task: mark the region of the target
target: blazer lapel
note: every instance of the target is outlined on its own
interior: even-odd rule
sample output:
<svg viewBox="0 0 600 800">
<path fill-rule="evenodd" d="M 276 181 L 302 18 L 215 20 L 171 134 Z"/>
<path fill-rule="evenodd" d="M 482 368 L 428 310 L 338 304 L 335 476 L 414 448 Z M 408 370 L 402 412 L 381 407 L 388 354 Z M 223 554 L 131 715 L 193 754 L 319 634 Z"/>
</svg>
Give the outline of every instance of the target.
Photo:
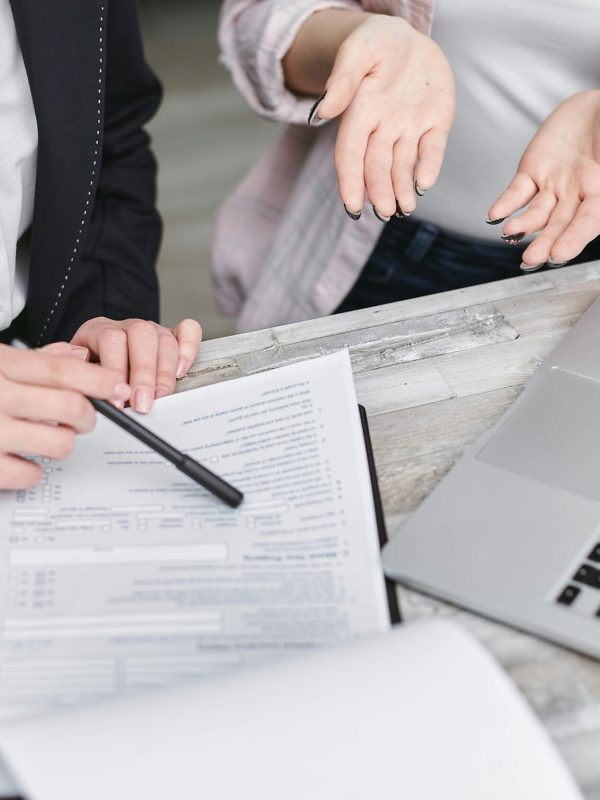
<svg viewBox="0 0 600 800">
<path fill-rule="evenodd" d="M 107 0 L 10 0 L 35 107 L 39 134 L 39 145 L 29 285 L 27 326 L 29 337 L 37 343 L 49 340 L 60 316 L 62 290 L 72 273 L 77 267 L 92 211 L 95 191 L 97 167 L 101 160 L 104 94 L 104 52 Z"/>
</svg>

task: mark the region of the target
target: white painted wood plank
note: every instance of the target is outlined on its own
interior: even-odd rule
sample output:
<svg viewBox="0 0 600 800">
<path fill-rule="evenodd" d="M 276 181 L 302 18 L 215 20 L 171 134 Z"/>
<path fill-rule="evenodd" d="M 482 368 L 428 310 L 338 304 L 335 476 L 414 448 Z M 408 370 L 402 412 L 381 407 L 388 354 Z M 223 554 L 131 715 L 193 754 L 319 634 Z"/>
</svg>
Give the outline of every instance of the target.
<svg viewBox="0 0 600 800">
<path fill-rule="evenodd" d="M 399 363 L 413 362 L 445 353 L 484 346 L 517 338 L 517 332 L 493 305 L 482 304 L 408 320 L 400 320 L 376 326 L 323 336 L 318 339 L 281 344 L 275 331 L 260 332 L 245 341 L 246 352 L 222 353 L 217 357 L 214 347 L 206 346 L 186 381 L 186 388 L 205 384 L 207 373 L 214 373 L 214 380 L 229 378 L 239 368 L 241 374 L 249 374 L 295 363 L 349 348 L 355 374 L 376 370 Z M 239 338 L 235 344 L 240 345 Z"/>
<path fill-rule="evenodd" d="M 568 331 L 568 327 L 543 330 L 507 343 L 500 343 L 491 347 L 439 357 L 432 360 L 431 364 L 440 372 L 451 389 L 453 396 L 462 397 L 472 394 L 486 393 L 514 386 L 522 386 L 543 362 Z M 422 402 L 429 402 L 424 394 Z"/>
<path fill-rule="evenodd" d="M 547 277 L 549 273 L 540 273 L 479 286 L 432 295 L 328 317 L 324 317 L 274 328 L 217 339 L 211 339 L 203 344 L 200 360 L 212 360 L 246 353 L 274 345 L 286 345 L 313 341 L 326 336 L 332 336 L 396 322 L 404 322 L 451 311 L 460 311 L 468 307 L 498 302 L 503 299 L 553 290 L 556 285 Z"/>
<path fill-rule="evenodd" d="M 563 287 L 567 287 L 567 295 L 576 290 L 576 285 L 598 282 L 600 291 L 600 261 L 591 264 L 532 274 L 506 280 L 428 296 L 342 314 L 219 339 L 212 339 L 204 343 L 200 359 L 210 361 L 239 354 L 243 354 L 276 344 L 283 345 L 299 342 L 306 342 L 328 336 L 384 325 L 391 322 L 402 321 L 493 302 L 504 313 L 502 301 L 532 295 L 545 295 Z"/>
<path fill-rule="evenodd" d="M 428 402 L 435 402 L 451 398 L 455 394 L 439 370 L 427 362 L 418 361 L 414 364 L 398 365 L 365 373 L 360 373 L 355 376 L 355 383 L 359 402 L 365 406 L 371 416 L 422 405 L 426 396 Z"/>
</svg>

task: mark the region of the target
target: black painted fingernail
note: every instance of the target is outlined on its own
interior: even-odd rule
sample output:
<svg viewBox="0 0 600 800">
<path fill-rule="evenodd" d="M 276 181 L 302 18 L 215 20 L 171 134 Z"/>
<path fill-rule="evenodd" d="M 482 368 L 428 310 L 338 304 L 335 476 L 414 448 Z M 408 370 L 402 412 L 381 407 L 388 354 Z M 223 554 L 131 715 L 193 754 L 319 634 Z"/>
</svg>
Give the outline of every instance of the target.
<svg viewBox="0 0 600 800">
<path fill-rule="evenodd" d="M 373 211 L 375 215 L 381 222 L 385 223 L 389 222 L 390 217 L 383 217 L 378 213 L 376 208 L 373 205 Z"/>
<path fill-rule="evenodd" d="M 362 212 L 360 211 L 355 213 L 348 210 L 348 209 L 344 204 L 344 208 L 347 214 L 352 220 L 357 221 L 361 218 Z"/>
<path fill-rule="evenodd" d="M 569 261 L 557 262 L 553 261 L 552 259 L 548 259 L 547 263 L 546 261 L 548 267 L 552 268 L 556 268 L 564 266 L 569 263 Z"/>
<path fill-rule="evenodd" d="M 506 217 L 502 218 L 498 219 L 492 220 L 488 218 L 485 222 L 489 225 L 498 225 L 505 221 Z"/>
<path fill-rule="evenodd" d="M 320 105 L 328 93 L 326 89 L 317 99 L 311 109 L 308 116 L 308 125 L 310 126 L 314 124 L 316 115 L 317 121 L 322 122 L 318 117 L 317 112 Z"/>
<path fill-rule="evenodd" d="M 543 262 L 539 264 L 535 265 L 529 265 L 524 262 L 520 264 L 520 269 L 524 272 L 531 272 L 536 271 L 543 267 L 546 263 L 547 262 Z"/>
<path fill-rule="evenodd" d="M 394 216 L 399 219 L 403 219 L 410 216 L 410 212 L 404 212 L 401 208 L 398 202 L 396 202 L 396 212 Z"/>
<path fill-rule="evenodd" d="M 425 195 L 426 191 L 427 190 L 422 190 L 418 185 L 416 181 L 415 180 L 414 188 L 416 193 L 419 197 L 423 197 Z"/>
<path fill-rule="evenodd" d="M 501 238 L 504 241 L 509 244 L 516 244 L 520 242 L 524 238 L 526 234 L 525 232 L 519 232 L 519 233 L 508 235 L 502 235 Z"/>
</svg>

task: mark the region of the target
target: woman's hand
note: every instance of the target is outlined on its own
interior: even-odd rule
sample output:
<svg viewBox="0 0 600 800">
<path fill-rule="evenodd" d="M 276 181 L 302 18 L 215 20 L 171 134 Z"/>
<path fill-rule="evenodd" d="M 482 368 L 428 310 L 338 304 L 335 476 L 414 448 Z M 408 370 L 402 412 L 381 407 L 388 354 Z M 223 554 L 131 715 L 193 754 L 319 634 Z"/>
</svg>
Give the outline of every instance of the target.
<svg viewBox="0 0 600 800">
<path fill-rule="evenodd" d="M 326 95 L 313 110 L 312 121 L 329 120 L 342 115 L 335 151 L 335 162 L 341 198 L 349 214 L 357 218 L 363 207 L 366 194 L 380 218 L 386 220 L 394 214 L 408 214 L 416 208 L 415 192 L 422 194 L 433 186 L 438 177 L 455 111 L 455 88 L 451 69 L 445 56 L 436 44 L 400 18 L 376 14 L 367 16 L 345 39 L 339 48 L 331 74 L 326 84 Z"/>
<path fill-rule="evenodd" d="M 95 426 L 95 413 L 86 396 L 108 400 L 121 405 L 130 398 L 131 388 L 120 381 L 119 376 L 112 371 L 83 361 L 84 352 L 63 342 L 37 351 L 28 351 L 0 345 L 0 489 L 24 489 L 35 485 L 41 478 L 40 466 L 22 456 L 39 456 L 54 459 L 66 458 L 74 446 L 76 434 L 88 432 Z"/>
<path fill-rule="evenodd" d="M 547 118 L 528 146 L 519 165 L 516 176 L 507 189 L 489 210 L 489 219 L 493 221 L 508 217 L 524 207 L 529 207 L 505 225 L 503 230 L 504 238 L 510 241 L 519 241 L 527 235 L 540 231 L 537 237 L 524 252 L 522 268 L 526 271 L 537 269 L 546 263 L 550 266 L 559 266 L 576 257 L 588 243 L 600 235 L 600 90 L 577 93 L 565 101 Z"/>
<path fill-rule="evenodd" d="M 203 332 L 198 322 L 188 319 L 181 322 L 172 330 L 152 322 L 136 319 L 116 321 L 100 317 L 84 323 L 73 337 L 71 344 L 88 349 L 92 360 L 111 370 L 121 383 L 129 383 L 132 389 L 131 406 L 139 412 L 146 413 L 150 411 L 155 400 L 173 393 L 177 379 L 187 374 L 198 352 Z"/>
</svg>

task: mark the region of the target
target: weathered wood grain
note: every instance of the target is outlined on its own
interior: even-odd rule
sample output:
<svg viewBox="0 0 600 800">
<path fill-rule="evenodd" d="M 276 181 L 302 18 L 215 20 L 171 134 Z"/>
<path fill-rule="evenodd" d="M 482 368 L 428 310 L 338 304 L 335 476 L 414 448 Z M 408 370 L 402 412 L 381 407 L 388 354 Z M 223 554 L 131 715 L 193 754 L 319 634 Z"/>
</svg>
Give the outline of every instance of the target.
<svg viewBox="0 0 600 800">
<path fill-rule="evenodd" d="M 467 446 L 495 422 L 519 394 L 525 382 L 584 311 L 600 294 L 600 262 L 596 262 L 341 315 L 207 342 L 189 377 L 180 383 L 179 390 L 235 378 L 346 348 L 350 348 L 358 397 L 367 408 L 388 529 L 395 536 L 403 522 L 449 470 Z M 453 616 L 487 646 L 510 673 L 557 744 L 589 800 L 600 800 L 600 663 L 406 589 L 399 589 L 405 619 L 412 620 L 434 615 Z"/>
</svg>

